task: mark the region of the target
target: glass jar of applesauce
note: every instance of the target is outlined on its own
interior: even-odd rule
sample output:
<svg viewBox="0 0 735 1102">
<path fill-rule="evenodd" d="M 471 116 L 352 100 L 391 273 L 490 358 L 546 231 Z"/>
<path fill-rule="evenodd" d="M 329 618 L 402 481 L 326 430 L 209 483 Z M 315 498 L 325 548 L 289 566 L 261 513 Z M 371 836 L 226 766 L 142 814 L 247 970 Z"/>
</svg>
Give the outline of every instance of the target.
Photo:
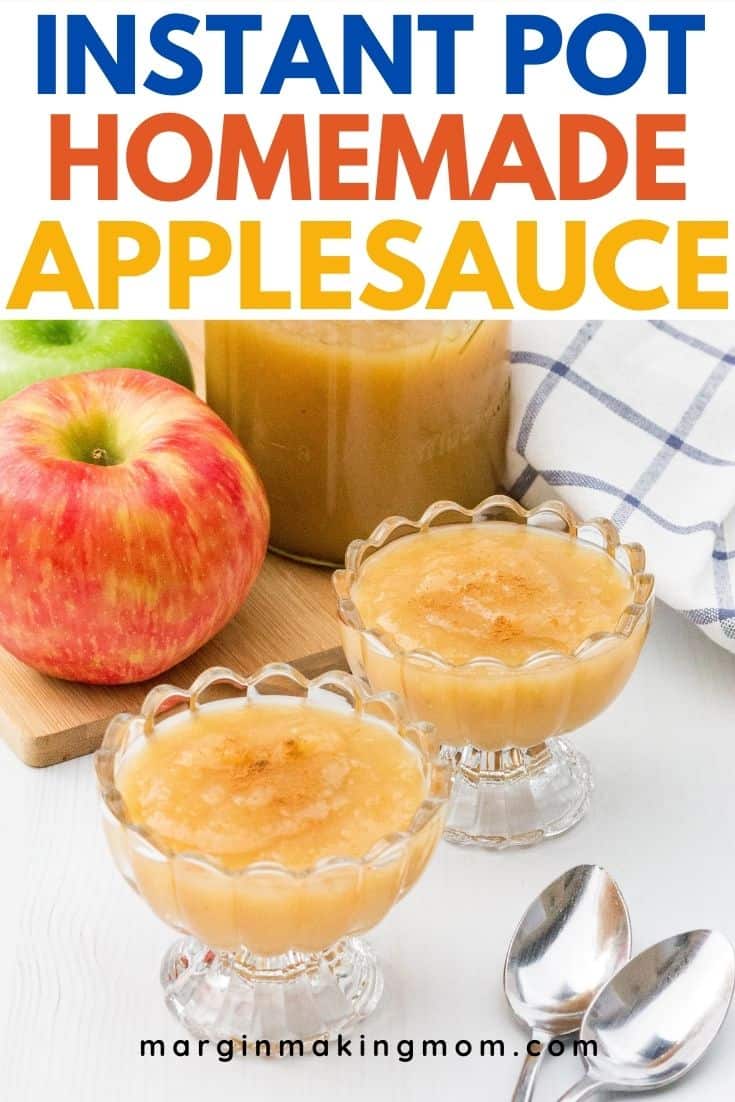
<svg viewBox="0 0 735 1102">
<path fill-rule="evenodd" d="M 206 324 L 206 399 L 242 441 L 263 478 L 272 511 L 272 548 L 293 557 L 328 564 L 340 564 L 350 540 L 367 536 L 383 518 L 394 513 L 416 517 L 436 499 L 451 499 L 472 507 L 499 488 L 503 470 L 509 406 L 508 322 L 313 321 L 214 321 Z"/>
</svg>

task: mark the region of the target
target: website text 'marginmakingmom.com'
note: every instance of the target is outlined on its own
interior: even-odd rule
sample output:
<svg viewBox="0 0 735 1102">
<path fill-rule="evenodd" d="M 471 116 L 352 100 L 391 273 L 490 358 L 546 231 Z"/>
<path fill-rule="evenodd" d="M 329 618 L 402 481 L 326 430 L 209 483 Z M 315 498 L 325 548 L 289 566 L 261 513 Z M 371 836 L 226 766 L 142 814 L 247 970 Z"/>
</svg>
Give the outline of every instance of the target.
<svg viewBox="0 0 735 1102">
<path fill-rule="evenodd" d="M 501 1039 L 470 1039 L 404 1038 L 392 1040 L 338 1034 L 335 1038 L 318 1038 L 312 1041 L 284 1038 L 275 1040 L 242 1038 L 211 1041 L 204 1039 L 180 1038 L 168 1043 L 161 1039 L 140 1039 L 139 1054 L 143 1057 L 173 1057 L 204 1056 L 212 1051 L 223 1064 L 248 1055 L 271 1057 L 304 1056 L 351 1056 L 395 1059 L 403 1063 L 412 1062 L 416 1057 L 529 1056 L 538 1057 L 543 1053 L 541 1043 L 534 1038 L 516 1048 L 508 1045 Z M 570 1051 L 576 1056 L 596 1055 L 597 1045 L 593 1040 L 555 1038 L 547 1045 L 546 1052 L 552 1056 L 560 1056 Z"/>
</svg>

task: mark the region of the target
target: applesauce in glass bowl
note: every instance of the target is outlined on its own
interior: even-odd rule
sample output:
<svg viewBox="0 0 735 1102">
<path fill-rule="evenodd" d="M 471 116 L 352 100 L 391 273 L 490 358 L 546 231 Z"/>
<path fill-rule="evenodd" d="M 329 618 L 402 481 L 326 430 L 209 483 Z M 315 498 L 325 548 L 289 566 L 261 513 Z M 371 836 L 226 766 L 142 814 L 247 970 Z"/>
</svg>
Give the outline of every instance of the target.
<svg viewBox="0 0 735 1102">
<path fill-rule="evenodd" d="M 370 694 L 351 676 L 337 671 L 309 681 L 288 665 L 274 664 L 247 679 L 226 668 L 206 671 L 187 692 L 164 685 L 150 692 L 139 716 L 123 715 L 112 721 L 96 760 L 105 832 L 118 868 L 160 918 L 185 934 L 164 958 L 161 975 L 167 1005 L 194 1035 L 220 1040 L 256 1031 L 266 1041 L 295 1036 L 304 1042 L 345 1031 L 372 1011 L 382 992 L 381 970 L 370 947 L 357 936 L 377 924 L 418 879 L 441 837 L 451 780 L 451 768 L 436 753 L 438 746 L 429 725 L 405 723 L 400 702 L 391 694 Z"/>
<path fill-rule="evenodd" d="M 509 410 L 509 323 L 493 321 L 212 321 L 206 326 L 206 400 L 239 437 L 263 479 L 271 507 L 271 548 L 294 557 L 336 566 L 341 563 L 350 540 L 367 536 L 384 516 L 394 513 L 418 514 L 440 495 L 469 506 L 499 488 L 503 474 Z"/>
<path fill-rule="evenodd" d="M 410 717 L 430 721 L 457 767 L 446 835 L 452 841 L 495 848 L 534 842 L 570 828 L 587 810 L 592 785 L 587 761 L 561 736 L 591 721 L 618 695 L 634 668 L 648 630 L 653 607 L 653 577 L 645 571 L 645 553 L 638 544 L 623 544 L 610 520 L 581 521 L 567 506 L 553 500 L 528 511 L 509 498 L 497 494 L 470 511 L 453 502 L 436 502 L 416 522 L 399 516 L 385 520 L 368 539 L 350 544 L 344 569 L 334 575 L 343 644 L 350 668 L 376 691 L 393 690 L 405 699 Z"/>
</svg>

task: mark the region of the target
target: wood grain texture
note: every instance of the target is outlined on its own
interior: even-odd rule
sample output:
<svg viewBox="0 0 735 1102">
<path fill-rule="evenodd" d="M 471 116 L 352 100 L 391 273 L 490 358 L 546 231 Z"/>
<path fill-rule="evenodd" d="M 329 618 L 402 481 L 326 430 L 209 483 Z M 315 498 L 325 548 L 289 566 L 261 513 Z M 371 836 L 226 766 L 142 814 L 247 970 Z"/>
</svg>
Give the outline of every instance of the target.
<svg viewBox="0 0 735 1102">
<path fill-rule="evenodd" d="M 338 638 L 329 570 L 297 564 L 269 554 L 259 579 L 245 604 L 224 630 L 193 656 L 158 679 L 185 686 L 209 666 L 224 665 L 248 672 L 269 661 L 289 660 L 337 646 Z M 26 764 L 40 768 L 92 752 L 98 746 L 109 718 L 118 712 L 137 711 L 152 682 L 136 686 L 112 687 L 92 687 L 59 681 L 40 675 L 0 649 L 0 734 Z M 182 323 L 178 328 L 189 350 L 195 369 L 198 391 L 203 389 L 203 329 L 200 323 Z"/>
</svg>

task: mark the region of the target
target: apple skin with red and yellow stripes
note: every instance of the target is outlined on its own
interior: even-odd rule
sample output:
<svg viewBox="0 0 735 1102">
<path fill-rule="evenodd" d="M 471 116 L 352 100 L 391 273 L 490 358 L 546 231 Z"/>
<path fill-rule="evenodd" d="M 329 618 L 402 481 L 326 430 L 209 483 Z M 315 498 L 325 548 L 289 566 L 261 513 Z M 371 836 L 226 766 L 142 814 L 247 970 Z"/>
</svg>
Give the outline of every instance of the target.
<svg viewBox="0 0 735 1102">
<path fill-rule="evenodd" d="M 154 678 L 197 650 L 228 622 L 245 599 L 263 563 L 269 535 L 269 509 L 260 479 L 233 433 L 207 405 L 179 384 L 144 371 L 108 369 L 36 382 L 0 404 L 0 645 L 36 670 L 55 677 L 94 684 L 132 683 Z"/>
</svg>

